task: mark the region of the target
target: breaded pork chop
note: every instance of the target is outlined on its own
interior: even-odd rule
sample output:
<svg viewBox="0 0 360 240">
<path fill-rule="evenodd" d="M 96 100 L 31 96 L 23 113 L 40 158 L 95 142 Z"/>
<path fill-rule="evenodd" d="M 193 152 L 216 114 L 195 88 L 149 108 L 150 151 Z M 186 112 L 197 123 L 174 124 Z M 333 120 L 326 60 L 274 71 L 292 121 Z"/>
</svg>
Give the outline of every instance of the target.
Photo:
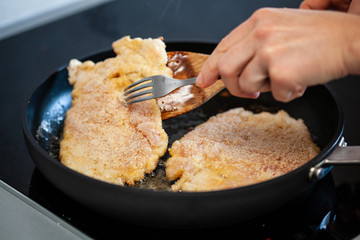
<svg viewBox="0 0 360 240">
<path fill-rule="evenodd" d="M 108 182 L 122 185 L 125 183 L 132 184 L 144 178 L 144 173 L 148 173 L 154 170 L 160 157 L 166 152 L 168 141 L 167 135 L 163 129 L 160 111 L 155 100 L 152 100 L 125 106 L 123 98 L 123 89 L 130 84 L 145 77 L 161 74 L 172 76 L 172 71 L 166 67 L 167 57 L 164 43 L 159 39 L 145 39 L 124 37 L 112 44 L 117 56 L 95 64 L 91 61 L 81 62 L 77 60 L 71 60 L 69 67 L 69 82 L 73 85 L 72 98 L 72 105 L 66 115 L 63 138 L 60 144 L 60 159 L 63 164 L 81 173 Z"/>
<path fill-rule="evenodd" d="M 282 110 L 275 114 L 265 113 L 255 114 L 242 108 L 237 108 L 217 115 L 197 127 L 182 138 L 174 143 L 169 151 L 171 156 L 166 163 L 166 174 L 168 179 L 172 181 L 177 180 L 172 186 L 172 191 L 208 191 L 232 188 L 252 184 L 273 178 L 286 173 L 302 165 L 318 154 L 319 149 L 313 142 L 309 132 L 302 120 L 295 120 Z"/>
</svg>

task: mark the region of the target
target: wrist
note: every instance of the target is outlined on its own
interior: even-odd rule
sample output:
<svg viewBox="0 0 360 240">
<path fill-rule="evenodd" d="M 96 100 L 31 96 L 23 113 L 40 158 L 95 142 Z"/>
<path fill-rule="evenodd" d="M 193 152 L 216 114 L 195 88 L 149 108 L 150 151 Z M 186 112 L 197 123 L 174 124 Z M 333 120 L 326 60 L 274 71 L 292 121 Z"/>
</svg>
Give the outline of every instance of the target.
<svg viewBox="0 0 360 240">
<path fill-rule="evenodd" d="M 353 31 L 349 31 L 350 33 L 349 37 L 346 39 L 348 43 L 347 46 L 347 51 L 345 59 L 347 68 L 349 74 L 358 75 L 360 75 L 360 28 L 357 26 L 360 26 L 360 16 L 353 16 L 354 20 L 351 24 L 352 24 L 353 28 Z"/>
</svg>

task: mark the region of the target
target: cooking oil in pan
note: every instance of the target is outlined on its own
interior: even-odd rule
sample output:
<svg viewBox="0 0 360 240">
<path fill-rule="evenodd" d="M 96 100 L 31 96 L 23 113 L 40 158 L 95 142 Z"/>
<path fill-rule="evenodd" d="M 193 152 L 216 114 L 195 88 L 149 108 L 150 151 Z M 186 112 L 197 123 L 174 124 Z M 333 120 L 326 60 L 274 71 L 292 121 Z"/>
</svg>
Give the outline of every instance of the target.
<svg viewBox="0 0 360 240">
<path fill-rule="evenodd" d="M 49 113 L 50 112 L 45 113 L 41 122 L 36 132 L 36 138 L 39 144 L 50 156 L 59 161 L 60 143 L 62 138 L 66 109 L 60 111 Z M 169 137 L 169 146 L 171 146 L 174 141 L 179 139 L 196 126 L 206 121 L 208 117 L 201 109 L 196 109 L 195 111 L 170 119 L 163 121 L 163 126 Z M 170 184 L 166 177 L 165 168 L 165 161 L 169 158 L 169 154 L 167 151 L 164 156 L 159 161 L 157 168 L 151 173 L 146 175 L 144 179 L 131 187 L 161 191 L 171 191 Z"/>
</svg>

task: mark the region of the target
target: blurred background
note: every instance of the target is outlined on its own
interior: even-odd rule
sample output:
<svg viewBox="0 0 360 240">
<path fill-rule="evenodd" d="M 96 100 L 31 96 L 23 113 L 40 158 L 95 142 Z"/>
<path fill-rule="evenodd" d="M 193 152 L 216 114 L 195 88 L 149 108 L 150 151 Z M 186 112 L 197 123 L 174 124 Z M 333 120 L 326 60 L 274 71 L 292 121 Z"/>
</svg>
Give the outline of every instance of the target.
<svg viewBox="0 0 360 240">
<path fill-rule="evenodd" d="M 110 0 L 54 0 L 50 1 L 46 0 L 5 0 L 0 0 L 0 40 L 2 39 L 16 34 L 45 24 L 81 11 L 107 2 Z"/>
</svg>

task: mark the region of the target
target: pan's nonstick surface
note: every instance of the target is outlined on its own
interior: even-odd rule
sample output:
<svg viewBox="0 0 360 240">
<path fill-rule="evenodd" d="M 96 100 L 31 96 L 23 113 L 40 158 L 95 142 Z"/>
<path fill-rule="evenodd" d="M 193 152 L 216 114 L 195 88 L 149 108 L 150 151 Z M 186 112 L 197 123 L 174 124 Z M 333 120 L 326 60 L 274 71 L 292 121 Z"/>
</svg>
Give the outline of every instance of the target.
<svg viewBox="0 0 360 240">
<path fill-rule="evenodd" d="M 295 101 L 288 104 L 283 104 L 275 101 L 270 94 L 264 94 L 257 100 L 244 99 L 233 97 L 225 90 L 202 106 L 188 113 L 163 121 L 163 126 L 169 137 L 169 147 L 174 141 L 179 139 L 195 127 L 204 122 L 210 117 L 235 107 L 242 107 L 257 113 L 263 111 L 273 112 L 274 113 L 281 109 L 285 110 L 292 116 L 296 118 L 303 118 L 311 133 L 315 143 L 323 149 L 333 136 L 336 116 L 330 116 L 335 112 L 326 112 L 326 115 L 330 115 L 326 120 L 322 117 L 325 115 L 314 108 L 314 102 Z M 67 84 L 67 78 L 66 69 L 62 69 L 55 77 L 56 81 L 43 88 L 51 88 L 40 95 L 44 100 L 38 104 L 34 116 L 37 120 L 33 127 L 33 133 L 40 146 L 47 151 L 48 154 L 59 161 L 59 144 L 62 138 L 62 134 L 66 111 L 71 107 L 71 93 L 72 87 Z M 152 173 L 147 175 L 146 178 L 135 186 L 141 188 L 148 188 L 156 190 L 170 190 L 170 185 L 165 176 L 165 170 L 164 163 L 169 156 L 167 152 L 161 159 L 156 170 Z M 313 91 L 317 91 L 321 92 L 322 86 L 309 90 L 305 96 L 310 95 Z M 312 96 L 311 99 L 319 101 Z M 330 131 L 323 131 L 328 128 Z"/>
<path fill-rule="evenodd" d="M 68 73 L 64 66 L 42 83 L 28 99 L 25 105 L 23 119 L 23 128 L 26 141 L 30 153 L 39 169 L 52 183 L 74 199 L 100 212 L 118 219 L 147 224 L 159 224 L 185 226 L 197 226 L 223 224 L 230 222 L 246 220 L 260 215 L 282 205 L 300 194 L 312 185 L 307 176 L 310 168 L 326 157 L 335 147 L 341 137 L 344 123 L 342 109 L 336 98 L 326 86 L 317 86 L 309 88 L 303 97 L 286 104 L 275 101 L 270 93 L 262 94 L 257 100 L 237 98 L 230 95 L 227 91 L 223 91 L 206 103 L 193 111 L 177 117 L 163 121 L 163 126 L 169 137 L 169 146 L 186 133 L 212 116 L 235 107 L 243 107 L 254 112 L 268 111 L 273 112 L 283 109 L 295 118 L 302 118 L 309 129 L 315 142 L 322 150 L 320 154 L 306 164 L 283 176 L 261 183 L 235 189 L 201 193 L 177 193 L 169 192 L 169 183 L 165 180 L 163 163 L 168 157 L 168 153 L 163 157 L 154 173 L 147 176 L 145 180 L 134 187 L 123 187 L 102 182 L 77 173 L 60 164 L 58 155 L 63 126 L 66 112 L 71 105 L 71 94 L 72 88 L 68 83 Z M 185 44 L 168 44 L 167 50 L 171 51 L 175 50 L 207 53 L 211 52 L 213 45 L 189 43 Z M 111 50 L 86 58 L 96 62 L 115 55 Z M 149 188 L 157 191 L 147 190 L 138 188 Z"/>
</svg>

